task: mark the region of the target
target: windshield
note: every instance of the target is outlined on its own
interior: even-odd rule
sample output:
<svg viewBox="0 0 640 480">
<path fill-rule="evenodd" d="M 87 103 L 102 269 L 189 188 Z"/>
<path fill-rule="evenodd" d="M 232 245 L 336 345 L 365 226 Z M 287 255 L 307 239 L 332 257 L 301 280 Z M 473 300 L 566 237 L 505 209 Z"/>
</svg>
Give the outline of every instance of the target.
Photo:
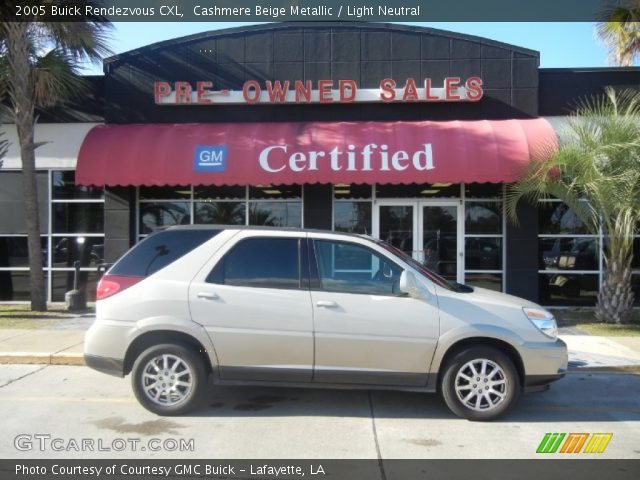
<svg viewBox="0 0 640 480">
<path fill-rule="evenodd" d="M 448 290 L 463 293 L 469 290 L 463 285 L 448 280 L 436 273 L 432 271 L 409 255 L 396 247 L 384 241 L 378 239 L 367 237 L 371 240 L 388 251 L 399 257 L 428 278 L 437 285 Z"/>
</svg>

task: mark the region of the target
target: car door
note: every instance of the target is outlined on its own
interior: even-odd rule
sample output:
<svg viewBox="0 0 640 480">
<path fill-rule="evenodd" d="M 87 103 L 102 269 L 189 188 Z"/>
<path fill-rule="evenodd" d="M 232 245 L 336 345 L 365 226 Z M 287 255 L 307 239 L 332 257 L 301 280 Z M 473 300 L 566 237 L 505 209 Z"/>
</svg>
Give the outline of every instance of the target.
<svg viewBox="0 0 640 480">
<path fill-rule="evenodd" d="M 428 369 L 433 356 L 439 333 L 439 316 L 435 294 L 430 300 L 414 299 L 399 292 L 399 279 L 403 268 L 388 256 L 362 242 L 337 240 L 327 237 L 316 237 L 311 240 L 311 293 L 314 315 L 315 339 L 315 359 L 314 382 L 422 386 L 426 384 Z"/>
<path fill-rule="evenodd" d="M 190 308 L 193 320 L 203 325 L 211 337 L 218 358 L 220 378 L 224 379 L 311 382 L 313 366 L 313 334 L 305 234 L 281 233 L 277 234 L 243 231 L 238 234 L 224 252 L 216 255 L 191 283 L 189 293 Z"/>
</svg>

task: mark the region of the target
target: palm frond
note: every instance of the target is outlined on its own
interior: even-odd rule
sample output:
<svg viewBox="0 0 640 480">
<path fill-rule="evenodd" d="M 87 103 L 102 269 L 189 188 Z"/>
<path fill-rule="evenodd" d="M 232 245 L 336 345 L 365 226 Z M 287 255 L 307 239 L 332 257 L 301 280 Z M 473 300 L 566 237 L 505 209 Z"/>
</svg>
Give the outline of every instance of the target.
<svg viewBox="0 0 640 480">
<path fill-rule="evenodd" d="M 81 96 L 85 88 L 85 84 L 82 78 L 75 74 L 73 60 L 65 56 L 63 52 L 57 50 L 53 50 L 38 59 L 32 70 L 35 100 L 37 105 L 41 107 L 45 107 L 54 105 L 64 99 L 68 99 L 77 96 Z"/>
</svg>

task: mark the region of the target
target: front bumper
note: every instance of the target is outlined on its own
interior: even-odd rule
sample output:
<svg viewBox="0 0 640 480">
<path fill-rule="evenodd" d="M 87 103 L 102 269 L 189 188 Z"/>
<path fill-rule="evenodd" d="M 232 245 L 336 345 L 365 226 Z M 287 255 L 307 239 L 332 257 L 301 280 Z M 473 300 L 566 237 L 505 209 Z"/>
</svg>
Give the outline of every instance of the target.
<svg viewBox="0 0 640 480">
<path fill-rule="evenodd" d="M 560 339 L 553 342 L 547 342 L 527 343 L 520 347 L 520 354 L 523 361 L 525 372 L 525 376 L 524 387 L 526 391 L 532 391 L 545 389 L 547 385 L 561 378 L 566 374 L 568 365 L 568 351 L 566 343 Z"/>
</svg>

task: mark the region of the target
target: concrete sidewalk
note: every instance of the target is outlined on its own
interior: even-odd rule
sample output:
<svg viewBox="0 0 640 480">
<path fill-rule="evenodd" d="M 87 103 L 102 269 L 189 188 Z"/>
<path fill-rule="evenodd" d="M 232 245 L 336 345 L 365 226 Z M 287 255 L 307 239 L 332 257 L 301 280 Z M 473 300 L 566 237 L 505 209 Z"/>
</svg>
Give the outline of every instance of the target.
<svg viewBox="0 0 640 480">
<path fill-rule="evenodd" d="M 37 329 L 22 330 L 14 329 L 0 329 L 0 364 L 43 364 L 66 365 L 84 365 L 83 350 L 84 335 L 93 320 L 91 316 L 81 316 Z M 604 337 L 564 333 L 559 336 L 569 345 L 569 369 L 575 371 L 607 371 L 640 373 L 640 336 L 632 337 Z"/>
</svg>

